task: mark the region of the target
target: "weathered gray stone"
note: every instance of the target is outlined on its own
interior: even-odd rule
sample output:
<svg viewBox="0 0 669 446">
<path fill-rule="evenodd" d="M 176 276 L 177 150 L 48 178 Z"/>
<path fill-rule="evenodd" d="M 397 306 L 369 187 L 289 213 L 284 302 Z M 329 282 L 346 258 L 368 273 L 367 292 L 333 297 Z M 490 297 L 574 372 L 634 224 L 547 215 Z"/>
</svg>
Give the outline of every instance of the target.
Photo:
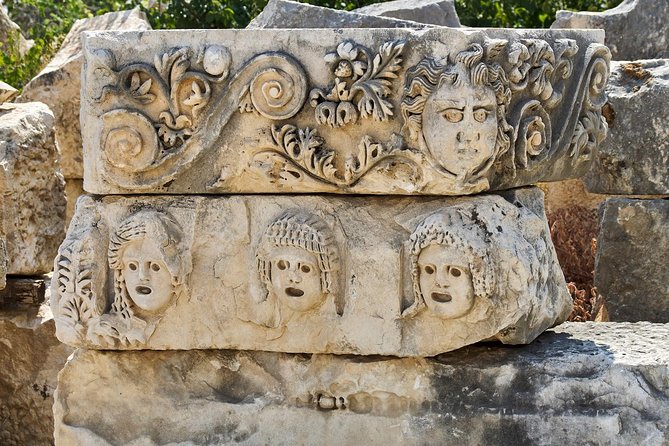
<svg viewBox="0 0 669 446">
<path fill-rule="evenodd" d="M 262 12 L 251 21 L 247 27 L 249 29 L 276 28 L 292 29 L 311 28 L 425 28 L 431 26 L 421 23 L 389 17 L 383 17 L 316 6 L 289 0 L 270 0 Z"/>
<path fill-rule="evenodd" d="M 0 442 L 3 446 L 48 445 L 53 444 L 53 394 L 56 387 L 58 373 L 74 349 L 60 343 L 55 336 L 55 328 L 48 306 L 44 306 L 10 312 L 4 309 L 0 311 L 0 388 Z"/>
<path fill-rule="evenodd" d="M 376 16 L 390 17 L 399 19 L 434 25 L 452 27 L 459 27 L 460 23 L 455 6 L 454 0 L 395 0 L 393 1 L 372 4 L 353 10 L 354 13 Z"/>
<path fill-rule="evenodd" d="M 608 194 L 625 194 L 646 195 L 669 194 L 669 106 L 669 59 L 612 63 L 611 79 L 607 89 L 608 103 L 603 109 L 609 125 L 609 135 L 601 145 L 592 168 L 585 178 L 588 189 L 592 192 Z"/>
<path fill-rule="evenodd" d="M 623 445 L 638 444 L 661 446 L 669 442 L 669 325 L 663 324 L 570 323 L 549 331 L 531 345 L 521 347 L 473 346 L 432 359 L 414 358 L 400 359 L 226 351 L 132 352 L 77 351 L 61 373 L 54 398 L 56 445 L 163 444 L 353 444 L 454 445 L 471 444 L 520 445 L 591 444 Z"/>
<path fill-rule="evenodd" d="M 90 34 L 85 37 L 86 67 L 84 71 L 82 113 L 86 191 L 97 194 L 167 193 L 172 194 L 268 193 L 311 193 L 433 195 L 462 195 L 584 176 L 607 129 L 601 114 L 608 71 L 608 50 L 598 42 L 604 37 L 602 31 L 471 30 L 436 28 L 427 30 L 387 29 L 319 29 L 296 33 L 283 30 L 224 30 Z"/>
<path fill-rule="evenodd" d="M 61 168 L 65 178 L 83 178 L 82 144 L 79 114 L 80 108 L 80 83 L 83 59 L 80 38 L 82 32 L 98 30 L 150 30 L 151 27 L 142 11 L 138 7 L 133 10 L 113 12 L 91 18 L 81 19 L 76 21 L 65 38 L 58 52 L 44 69 L 26 85 L 17 101 L 22 102 L 36 101 L 46 103 L 53 112 L 56 118 L 55 126 L 56 138 L 61 155 Z"/>
<path fill-rule="evenodd" d="M 6 103 L 0 106 L 0 204 L 2 225 L 0 229 L 4 228 L 8 263 L 7 274 L 24 275 L 44 274 L 51 271 L 53 259 L 64 236 L 64 218 L 65 208 L 64 183 L 60 171 L 53 130 L 54 116 L 45 104 L 37 103 L 22 104 Z"/>
<path fill-rule="evenodd" d="M 669 21 L 669 2 L 665 0 L 626 0 L 614 8 L 600 13 L 594 12 L 583 12 L 557 11 L 556 20 L 550 28 L 591 28 L 604 29 L 606 33 L 605 43 L 610 49 L 614 60 L 629 60 L 663 58 L 669 58 L 669 33 L 666 26 Z"/>
<path fill-rule="evenodd" d="M 638 321 L 669 322 L 669 268 L 667 268 L 667 257 L 669 253 L 669 200 L 641 200 L 622 198 L 611 198 L 603 204 L 600 230 L 598 241 L 594 281 L 599 293 L 604 297 L 612 321 Z"/>
<path fill-rule="evenodd" d="M 0 81 L 0 104 L 11 101 L 13 99 L 18 95 L 18 90 L 8 84 L 4 82 Z"/>
<path fill-rule="evenodd" d="M 406 356 L 430 356 L 489 338 L 514 343 L 528 343 L 546 329 L 567 319 L 572 304 L 551 243 L 543 209 L 543 194 L 535 188 L 513 190 L 503 197 L 494 195 L 458 198 L 428 197 L 423 198 L 290 196 L 238 196 L 216 197 L 189 196 L 80 198 L 67 237 L 56 258 L 51 301 L 61 341 L 92 348 L 155 349 L 231 348 L 292 352 L 375 354 Z"/>
</svg>

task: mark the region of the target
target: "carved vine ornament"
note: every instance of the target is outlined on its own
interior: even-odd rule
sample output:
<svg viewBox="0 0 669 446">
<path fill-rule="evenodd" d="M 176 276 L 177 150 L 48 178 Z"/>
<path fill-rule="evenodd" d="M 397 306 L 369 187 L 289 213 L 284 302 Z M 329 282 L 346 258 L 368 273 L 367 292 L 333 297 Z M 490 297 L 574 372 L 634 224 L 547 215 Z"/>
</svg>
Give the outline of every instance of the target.
<svg viewBox="0 0 669 446">
<path fill-rule="evenodd" d="M 487 39 L 443 58 L 425 57 L 412 67 L 404 64 L 407 41 L 387 41 L 374 50 L 347 40 L 323 57 L 333 79 L 330 85 L 308 89 L 309 80 L 301 64 L 293 56 L 275 51 L 256 55 L 231 74 L 232 56 L 226 46 L 214 45 L 199 49 L 177 48 L 156 56 L 153 65 L 141 63 L 117 67 L 114 55 L 109 50 L 94 50 L 87 59 L 86 70 L 93 81 L 92 100 L 100 102 L 112 94 L 114 106 L 101 115 L 100 141 L 105 179 L 121 187 L 140 190 L 162 185 L 198 156 L 204 144 L 212 144 L 205 135 L 218 135 L 234 113 L 258 115 L 270 120 L 271 145 L 250 151 L 263 167 L 259 172 L 271 183 L 292 183 L 309 180 L 347 190 L 385 161 L 409 165 L 419 178 L 427 167 L 433 181 L 447 181 L 455 193 L 471 193 L 489 189 L 494 172 L 507 172 L 513 177 L 519 169 L 533 169 L 552 156 L 558 147 L 569 145 L 568 156 L 574 166 L 590 159 L 608 130 L 601 115 L 610 56 L 605 46 L 591 43 L 584 51 L 584 65 L 575 79 L 574 66 L 580 63 L 578 44 L 573 39 L 557 39 L 552 43 L 534 38 L 515 41 Z M 400 118 L 402 131 L 383 143 L 365 135 L 360 141 L 356 155 L 343 155 L 319 135 L 319 130 L 350 128 L 370 120 L 384 122 Z M 289 120 L 308 114 L 312 108 L 314 126 L 301 128 Z M 212 183 L 212 191 L 225 182 L 223 178 Z"/>
</svg>

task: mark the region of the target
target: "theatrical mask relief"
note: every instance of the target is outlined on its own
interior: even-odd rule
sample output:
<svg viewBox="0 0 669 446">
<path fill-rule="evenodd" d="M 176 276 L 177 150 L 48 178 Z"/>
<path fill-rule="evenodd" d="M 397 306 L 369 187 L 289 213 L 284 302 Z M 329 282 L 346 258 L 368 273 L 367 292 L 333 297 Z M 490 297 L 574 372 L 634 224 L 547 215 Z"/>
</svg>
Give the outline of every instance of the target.
<svg viewBox="0 0 669 446">
<path fill-rule="evenodd" d="M 96 32 L 85 37 L 86 57 L 82 103 L 87 189 L 95 193 L 124 193 L 321 192 L 375 194 L 464 195 L 580 176 L 587 170 L 608 128 L 601 114 L 609 71 L 609 50 L 601 44 L 603 34 L 593 31 L 525 31 L 485 30 L 468 33 L 456 29 L 394 30 L 309 30 L 289 39 L 277 30 L 213 31 L 197 46 L 183 46 L 191 32 L 127 34 L 128 42 L 143 40 L 137 52 L 120 51 L 111 35 Z M 243 39 L 244 45 L 225 45 L 234 39 Z"/>
<path fill-rule="evenodd" d="M 60 339 L 71 344 L 99 348 L 201 348 L 200 339 L 205 335 L 210 347 L 345 353 L 409 355 L 445 351 L 492 337 L 511 343 L 525 342 L 568 315 L 569 301 L 543 218 L 530 210 L 542 194 L 529 188 L 515 204 L 495 195 L 464 199 L 433 198 L 421 203 L 408 198 L 389 203 L 371 199 L 308 197 L 273 196 L 237 197 L 114 197 L 81 199 L 67 238 L 57 257 L 52 302 Z M 390 225 L 386 215 L 391 204 L 407 213 Z M 235 216 L 249 215 L 249 221 Z M 520 327 L 532 320 L 532 327 Z"/>
</svg>

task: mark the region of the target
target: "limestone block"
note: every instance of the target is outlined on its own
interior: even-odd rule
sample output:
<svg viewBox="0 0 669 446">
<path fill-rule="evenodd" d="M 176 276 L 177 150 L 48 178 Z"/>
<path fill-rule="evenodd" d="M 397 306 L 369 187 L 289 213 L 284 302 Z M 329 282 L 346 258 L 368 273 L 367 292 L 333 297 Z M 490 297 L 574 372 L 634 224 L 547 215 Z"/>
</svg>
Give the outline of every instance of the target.
<svg viewBox="0 0 669 446">
<path fill-rule="evenodd" d="M 669 19 L 669 3 L 665 0 L 625 0 L 615 8 L 600 13 L 588 12 L 557 11 L 556 20 L 550 28 L 591 28 L 604 29 L 606 33 L 605 43 L 610 49 L 614 60 L 628 60 L 662 58 L 669 58 L 669 34 L 667 30 L 667 23 Z"/>
<path fill-rule="evenodd" d="M 358 8 L 352 12 L 375 16 L 390 17 L 422 23 L 451 27 L 459 27 L 460 23 L 455 6 L 454 0 L 396 0 L 388 2 L 377 3 Z"/>
<path fill-rule="evenodd" d="M 568 323 L 546 333 L 531 345 L 513 348 L 479 345 L 431 358 L 360 358 L 330 355 L 294 355 L 265 352 L 214 351 L 145 352 L 77 351 L 60 374 L 54 407 L 56 445 L 165 444 L 264 444 L 481 445 L 634 444 L 663 445 L 669 441 L 669 327 L 665 324 Z"/>
<path fill-rule="evenodd" d="M 600 113 L 608 74 L 608 50 L 600 44 L 602 31 L 472 30 L 438 28 L 426 30 L 391 29 L 255 30 L 224 30 L 90 34 L 85 37 L 85 66 L 82 104 L 85 166 L 84 188 L 92 194 L 155 193 L 188 194 L 317 192 L 371 194 L 418 194 L 461 195 L 583 176 L 608 128 Z"/>
<path fill-rule="evenodd" d="M 431 26 L 423 23 L 389 17 L 382 17 L 375 15 L 331 9 L 288 0 L 270 0 L 261 13 L 250 22 L 246 29 L 280 28 L 287 29 L 319 28 L 426 28 Z"/>
<path fill-rule="evenodd" d="M 595 267 L 595 286 L 604 297 L 612 321 L 638 321 L 669 322 L 669 270 L 667 266 L 667 256 L 669 252 L 669 200 L 644 200 L 620 198 L 606 200 L 601 209 L 602 214 Z"/>
<path fill-rule="evenodd" d="M 143 13 L 138 7 L 132 10 L 113 12 L 91 18 L 81 19 L 76 21 L 65 38 L 58 52 L 43 70 L 25 86 L 18 101 L 24 102 L 33 101 L 43 102 L 49 106 L 56 118 L 55 128 L 57 141 L 61 155 L 61 168 L 65 178 L 83 178 L 82 144 L 79 114 L 80 106 L 81 69 L 83 60 L 80 36 L 83 31 L 106 30 L 150 30 L 151 27 Z"/>
<path fill-rule="evenodd" d="M 4 82 L 0 81 L 0 104 L 11 101 L 13 99 L 18 95 L 18 90 L 8 84 Z"/>
<path fill-rule="evenodd" d="M 26 40 L 21 33 L 20 27 L 15 23 L 11 19 L 8 15 L 6 9 L 0 5 L 0 50 L 4 53 L 17 53 L 20 55 L 24 55 L 33 46 L 34 42 L 31 40 Z"/>
<path fill-rule="evenodd" d="M 604 109 L 610 129 L 608 138 L 602 144 L 593 164 L 593 168 L 585 178 L 589 191 L 610 194 L 631 194 L 642 195 L 669 194 L 669 110 L 666 105 L 669 98 L 669 59 L 613 63 L 611 80 L 607 88 L 608 102 Z"/>
<path fill-rule="evenodd" d="M 77 201 L 78 197 L 84 194 L 83 185 L 83 179 L 76 179 L 70 178 L 65 180 L 65 193 L 67 204 L 66 208 L 65 223 L 65 228 L 67 228 L 74 214 L 76 201 Z"/>
<path fill-rule="evenodd" d="M 51 271 L 53 259 L 64 236 L 64 221 L 65 203 L 63 179 L 60 172 L 53 130 L 54 116 L 45 104 L 37 103 L 20 104 L 6 103 L 0 106 L 0 221 L 0 229 L 4 228 L 8 263 L 7 274 L 22 275 L 44 274 Z"/>
<path fill-rule="evenodd" d="M 572 305 L 556 258 L 543 212 L 543 195 L 536 187 L 497 195 L 460 198 L 426 197 L 422 198 L 290 196 L 176 196 L 82 197 L 55 262 L 52 301 L 59 339 L 68 344 L 93 348 L 152 349 L 232 348 L 292 352 L 374 354 L 408 356 L 436 354 L 489 338 L 514 344 L 530 342 L 541 332 L 567 318 Z"/>
<path fill-rule="evenodd" d="M 0 386 L 0 443 L 4 446 L 53 445 L 53 394 L 56 388 L 57 376 L 73 349 L 59 342 L 55 335 L 55 326 L 48 307 L 44 307 L 8 313 L 4 310 L 0 311 Z"/>
</svg>

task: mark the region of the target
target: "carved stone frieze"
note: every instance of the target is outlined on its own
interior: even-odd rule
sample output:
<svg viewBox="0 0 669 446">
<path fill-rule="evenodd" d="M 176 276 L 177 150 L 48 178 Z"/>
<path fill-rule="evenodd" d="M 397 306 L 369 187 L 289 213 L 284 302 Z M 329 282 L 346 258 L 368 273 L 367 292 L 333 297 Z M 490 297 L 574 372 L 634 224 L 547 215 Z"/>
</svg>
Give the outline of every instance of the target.
<svg viewBox="0 0 669 446">
<path fill-rule="evenodd" d="M 608 128 L 601 116 L 610 56 L 600 31 L 536 31 L 488 30 L 472 33 L 455 29 L 321 30 L 290 34 L 275 30 L 149 32 L 115 35 L 102 32 L 85 36 L 83 127 L 85 138 L 86 190 L 95 193 L 152 193 L 321 192 L 375 194 L 416 194 L 463 195 L 579 176 L 586 172 Z"/>
<path fill-rule="evenodd" d="M 462 198 L 425 197 L 419 200 L 406 198 L 298 196 L 141 197 L 82 197 L 55 263 L 51 302 L 60 339 L 72 345 L 108 349 L 169 349 L 230 348 L 319 353 L 386 354 L 402 356 L 433 355 L 489 338 L 512 344 L 529 342 L 545 329 L 565 319 L 572 306 L 549 236 L 543 210 L 543 194 L 533 187 L 505 194 Z"/>
</svg>

